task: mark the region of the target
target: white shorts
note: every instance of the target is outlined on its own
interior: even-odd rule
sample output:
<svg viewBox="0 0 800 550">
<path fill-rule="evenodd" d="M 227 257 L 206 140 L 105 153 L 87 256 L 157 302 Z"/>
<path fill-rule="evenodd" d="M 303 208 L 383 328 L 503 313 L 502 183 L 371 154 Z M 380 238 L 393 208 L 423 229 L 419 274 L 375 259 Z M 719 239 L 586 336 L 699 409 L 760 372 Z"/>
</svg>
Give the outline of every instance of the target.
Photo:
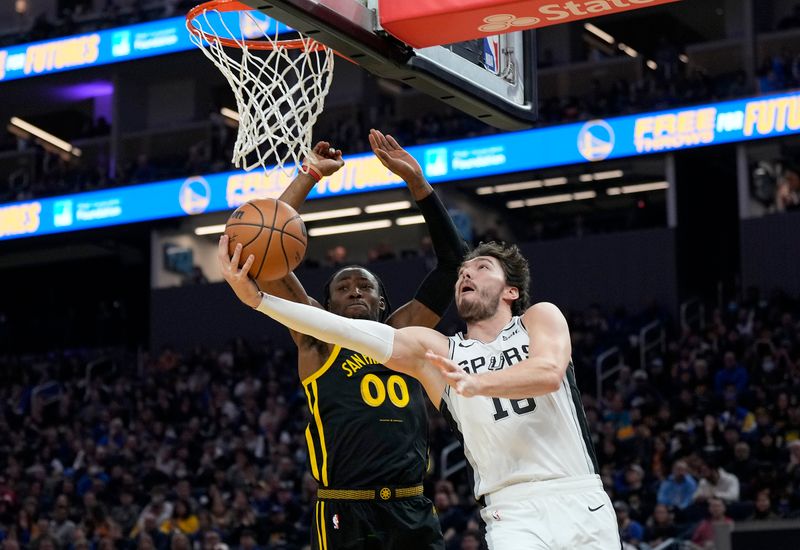
<svg viewBox="0 0 800 550">
<path fill-rule="evenodd" d="M 480 512 L 486 525 L 486 540 L 490 550 L 619 550 L 621 546 L 616 516 L 611 501 L 603 489 L 601 480 L 596 474 L 565 479 L 517 484 L 499 490 L 485 496 L 486 507 Z"/>
</svg>

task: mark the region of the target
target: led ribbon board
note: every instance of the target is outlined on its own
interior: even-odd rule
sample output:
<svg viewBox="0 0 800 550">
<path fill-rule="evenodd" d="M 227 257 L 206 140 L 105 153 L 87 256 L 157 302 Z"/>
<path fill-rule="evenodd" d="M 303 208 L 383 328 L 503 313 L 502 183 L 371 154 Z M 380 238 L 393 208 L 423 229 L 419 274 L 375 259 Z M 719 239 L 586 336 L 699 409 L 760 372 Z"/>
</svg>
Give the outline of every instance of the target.
<svg viewBox="0 0 800 550">
<path fill-rule="evenodd" d="M 648 113 L 412 147 L 407 150 L 418 159 L 430 181 L 436 183 L 666 152 L 796 134 L 800 133 L 800 93 L 794 92 L 665 111 Z M 251 198 L 278 197 L 291 179 L 279 172 L 266 177 L 262 171 L 222 173 L 15 203 L 0 206 L 0 240 L 25 237 L 233 209 Z M 402 187 L 402 181 L 388 170 L 371 153 L 345 157 L 346 165 L 333 176 L 323 179 L 312 191 L 309 198 L 316 199 Z"/>
<path fill-rule="evenodd" d="M 180 16 L 161 20 L 79 35 L 14 46 L 0 50 L 0 82 L 49 74 L 195 49 L 186 30 L 186 17 Z M 282 33 L 291 30 L 285 25 L 269 18 L 254 10 L 250 15 L 261 20 L 268 33 Z M 227 13 L 222 15 L 232 28 L 246 28 L 250 20 L 238 20 L 244 15 L 237 13 Z"/>
</svg>

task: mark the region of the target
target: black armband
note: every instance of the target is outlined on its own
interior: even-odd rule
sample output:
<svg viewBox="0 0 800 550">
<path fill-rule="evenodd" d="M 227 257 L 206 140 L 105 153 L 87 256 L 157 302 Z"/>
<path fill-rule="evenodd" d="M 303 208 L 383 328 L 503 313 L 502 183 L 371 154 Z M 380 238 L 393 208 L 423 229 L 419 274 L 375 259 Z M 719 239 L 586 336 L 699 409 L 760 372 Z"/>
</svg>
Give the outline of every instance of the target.
<svg viewBox="0 0 800 550">
<path fill-rule="evenodd" d="M 444 315 L 453 298 L 455 285 L 458 275 L 458 270 L 464 257 L 468 251 L 468 247 L 456 228 L 454 223 L 438 196 L 435 192 L 416 202 L 426 222 L 437 259 L 437 265 L 426 277 L 416 292 L 414 299 L 421 303 L 440 316 Z"/>
</svg>

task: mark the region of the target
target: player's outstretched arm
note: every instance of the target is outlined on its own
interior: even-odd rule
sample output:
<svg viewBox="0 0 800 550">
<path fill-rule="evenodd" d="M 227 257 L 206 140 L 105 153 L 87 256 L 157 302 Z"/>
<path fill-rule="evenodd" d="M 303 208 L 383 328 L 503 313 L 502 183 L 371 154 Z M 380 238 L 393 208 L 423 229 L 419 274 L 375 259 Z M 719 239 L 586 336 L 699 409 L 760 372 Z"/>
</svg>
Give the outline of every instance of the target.
<svg viewBox="0 0 800 550">
<path fill-rule="evenodd" d="M 435 331 L 424 327 L 410 327 L 398 330 L 383 323 L 366 320 L 345 318 L 316 307 L 287 300 L 261 292 L 248 274 L 255 257 L 250 254 L 242 266 L 238 268 L 242 247 L 239 243 L 230 257 L 228 253 L 227 237 L 223 236 L 220 240 L 218 255 L 223 276 L 241 301 L 279 322 L 291 330 L 331 344 L 338 344 L 373 358 L 391 368 L 415 376 L 421 381 L 433 403 L 438 407 L 445 384 L 444 379 L 435 369 L 425 368 L 425 353 L 428 348 L 443 354 L 447 352 L 448 346 L 447 338 Z"/>
<path fill-rule="evenodd" d="M 529 334 L 531 355 L 510 368 L 478 374 L 469 374 L 452 361 L 436 352 L 428 353 L 427 360 L 438 368 L 448 384 L 460 394 L 469 397 L 477 395 L 515 399 L 524 399 L 547 394 L 558 390 L 570 361 L 571 347 L 568 325 L 561 311 L 553 304 L 542 302 L 530 307 L 523 316 L 522 320 Z"/>
<path fill-rule="evenodd" d="M 301 170 L 283 192 L 279 198 L 297 210 L 303 205 L 308 195 L 320 178 L 332 175 L 343 166 L 342 151 L 331 147 L 330 143 L 326 141 L 320 141 L 314 147 L 311 153 L 304 161 L 305 170 Z M 294 273 L 289 273 L 284 277 L 275 281 L 260 283 L 260 289 L 273 295 L 296 302 L 321 307 L 319 303 L 308 295 L 304 287 Z M 294 342 L 300 345 L 302 335 L 290 330 Z"/>
<path fill-rule="evenodd" d="M 414 299 L 396 310 L 386 322 L 395 327 L 418 326 L 435 327 L 452 301 L 453 291 L 461 261 L 468 250 L 467 246 L 441 201 L 425 178 L 419 163 L 406 151 L 397 142 L 392 136 L 374 129 L 370 131 L 369 140 L 374 153 L 381 163 L 405 181 L 426 222 L 437 259 L 437 265 L 427 276 L 416 292 Z"/>
<path fill-rule="evenodd" d="M 298 211 L 319 179 L 332 175 L 345 165 L 342 156 L 342 151 L 334 148 L 326 141 L 319 141 L 314 147 L 303 163 L 303 167 L 308 167 L 307 171 L 302 169 L 282 193 L 278 200 L 285 202 Z"/>
</svg>

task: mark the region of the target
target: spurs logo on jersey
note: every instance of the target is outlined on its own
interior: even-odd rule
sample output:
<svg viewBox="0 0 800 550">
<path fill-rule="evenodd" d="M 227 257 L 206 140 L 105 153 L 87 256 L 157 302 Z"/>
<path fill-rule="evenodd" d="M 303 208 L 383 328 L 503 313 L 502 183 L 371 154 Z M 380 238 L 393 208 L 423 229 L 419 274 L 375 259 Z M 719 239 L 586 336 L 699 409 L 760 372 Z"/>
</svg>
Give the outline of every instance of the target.
<svg viewBox="0 0 800 550">
<path fill-rule="evenodd" d="M 478 497 L 514 483 L 564 478 L 599 473 L 575 379 L 572 363 L 558 391 L 540 397 L 515 400 L 477 396 L 468 398 L 460 396 L 448 386 L 443 397 L 441 410 L 462 440 L 474 480 L 474 494 Z M 460 334 L 450 338 L 450 358 L 471 374 L 510 368 L 529 356 L 529 336 L 520 318 L 515 316 L 493 342 L 485 343 L 465 339 Z"/>
</svg>

